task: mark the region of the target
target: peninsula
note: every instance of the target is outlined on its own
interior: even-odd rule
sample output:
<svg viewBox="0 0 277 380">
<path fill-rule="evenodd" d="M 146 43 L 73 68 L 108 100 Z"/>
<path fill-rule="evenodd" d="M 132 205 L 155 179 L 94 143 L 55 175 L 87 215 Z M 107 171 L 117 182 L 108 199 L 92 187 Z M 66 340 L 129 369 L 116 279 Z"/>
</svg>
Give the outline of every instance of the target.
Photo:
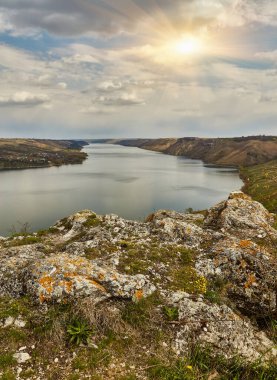
<svg viewBox="0 0 277 380">
<path fill-rule="evenodd" d="M 16 138 L 18 139 L 0 139 L 0 170 L 6 169 L 20 169 L 59 166 L 65 164 L 80 164 L 86 159 L 87 154 L 81 151 L 83 146 L 87 145 L 85 141 L 66 140 L 22 139 Z"/>
</svg>

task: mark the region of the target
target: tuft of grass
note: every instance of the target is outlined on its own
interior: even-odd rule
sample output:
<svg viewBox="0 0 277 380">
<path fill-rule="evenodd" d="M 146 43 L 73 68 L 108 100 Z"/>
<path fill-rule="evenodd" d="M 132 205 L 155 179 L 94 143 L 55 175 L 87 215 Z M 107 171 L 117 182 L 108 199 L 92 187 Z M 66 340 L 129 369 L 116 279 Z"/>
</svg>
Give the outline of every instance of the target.
<svg viewBox="0 0 277 380">
<path fill-rule="evenodd" d="M 5 370 L 10 367 L 11 367 L 16 364 L 16 361 L 13 356 L 13 353 L 9 352 L 4 353 L 0 354 L 0 369 Z"/>
<path fill-rule="evenodd" d="M 161 303 L 160 299 L 157 293 L 153 293 L 153 294 L 146 298 L 141 299 L 137 302 L 133 302 L 131 301 L 127 302 L 122 312 L 122 319 L 128 323 L 132 326 L 136 328 L 141 328 L 145 327 L 152 318 L 153 311 L 158 307 Z"/>
<path fill-rule="evenodd" d="M 50 234 L 58 233 L 59 231 L 58 229 L 54 227 L 49 227 L 51 228 L 44 230 L 40 230 L 36 232 L 38 233 L 36 233 L 38 237 L 41 237 L 46 236 Z"/>
<path fill-rule="evenodd" d="M 79 346 L 81 344 L 87 344 L 88 340 L 92 333 L 92 330 L 86 322 L 79 320 L 75 320 L 69 324 L 67 328 L 67 333 L 69 338 L 69 342 L 73 344 L 75 344 Z"/>
<path fill-rule="evenodd" d="M 164 315 L 168 321 L 174 321 L 178 320 L 179 316 L 179 311 L 177 307 L 172 307 L 164 306 L 163 311 Z"/>
<path fill-rule="evenodd" d="M 101 220 L 97 218 L 97 215 L 95 214 L 93 214 L 89 216 L 83 225 L 84 227 L 89 228 L 96 227 L 100 225 L 101 225 Z"/>
</svg>

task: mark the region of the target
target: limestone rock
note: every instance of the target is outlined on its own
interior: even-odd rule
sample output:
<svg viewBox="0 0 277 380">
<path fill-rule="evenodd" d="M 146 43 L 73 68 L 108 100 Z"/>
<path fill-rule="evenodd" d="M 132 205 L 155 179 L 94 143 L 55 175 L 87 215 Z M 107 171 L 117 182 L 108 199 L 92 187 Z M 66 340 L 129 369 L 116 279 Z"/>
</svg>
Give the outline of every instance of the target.
<svg viewBox="0 0 277 380">
<path fill-rule="evenodd" d="M 13 355 L 14 359 L 16 359 L 19 364 L 25 363 L 25 362 L 30 360 L 31 358 L 31 357 L 28 353 L 24 352 L 18 352 Z"/>
<path fill-rule="evenodd" d="M 227 237 L 213 245 L 212 250 L 212 255 L 208 258 L 204 256 L 198 257 L 196 265 L 197 271 L 212 281 L 219 276 L 226 284 L 227 294 L 232 301 L 244 314 L 258 318 L 270 316 L 277 310 L 276 299 L 276 290 L 277 264 L 275 258 L 269 255 L 264 247 L 260 247 L 250 240 L 243 240 Z"/>
<path fill-rule="evenodd" d="M 241 192 L 232 192 L 227 201 L 224 201 L 209 209 L 208 214 L 205 220 L 205 226 L 216 229 L 222 229 L 227 232 L 240 236 L 245 239 L 258 237 L 260 235 L 269 239 L 277 239 L 277 231 L 272 226 L 274 222 L 274 216 L 267 211 L 261 204 L 253 200 L 248 196 Z"/>
<path fill-rule="evenodd" d="M 207 346 L 211 347 L 214 354 L 224 355 L 227 358 L 231 358 L 237 355 L 250 362 L 263 358 L 263 360 L 277 358 L 277 352 L 274 347 L 274 343 L 267 338 L 264 333 L 257 331 L 247 320 L 242 318 L 233 312 L 228 306 L 224 305 L 209 304 L 200 298 L 196 299 L 185 293 L 177 295 L 171 295 L 170 300 L 179 299 L 176 304 L 179 310 L 179 320 L 180 326 L 175 343 L 175 348 L 180 354 L 184 353 L 188 350 L 191 343 L 197 343 L 203 346 Z"/>
<path fill-rule="evenodd" d="M 132 298 L 139 299 L 151 294 L 156 289 L 143 275 L 131 276 L 121 274 L 108 267 L 100 267 L 87 259 L 65 254 L 62 254 L 38 261 L 29 268 L 29 279 L 26 284 L 28 293 L 39 299 L 40 302 L 51 301 L 61 302 L 65 299 L 92 296 L 96 303 L 110 297 L 127 298 Z"/>
</svg>

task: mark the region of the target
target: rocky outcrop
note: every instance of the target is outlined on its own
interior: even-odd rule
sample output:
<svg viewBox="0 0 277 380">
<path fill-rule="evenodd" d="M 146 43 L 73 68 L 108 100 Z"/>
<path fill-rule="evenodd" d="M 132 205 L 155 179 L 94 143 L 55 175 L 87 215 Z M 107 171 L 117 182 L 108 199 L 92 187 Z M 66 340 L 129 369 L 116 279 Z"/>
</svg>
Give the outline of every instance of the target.
<svg viewBox="0 0 277 380">
<path fill-rule="evenodd" d="M 263 332 L 259 331 L 253 327 L 249 321 L 233 312 L 227 305 L 221 305 L 211 304 L 200 297 L 196 299 L 185 293 L 179 293 L 170 295 L 170 300 L 175 302 L 179 310 L 179 320 L 180 328 L 177 334 L 175 343 L 175 347 L 179 354 L 184 353 L 189 350 L 192 343 L 199 341 L 213 348 L 218 355 L 224 354 L 226 358 L 231 358 L 237 355 L 248 361 L 254 361 L 261 358 L 268 359 L 277 355 L 277 352 L 270 341 Z"/>
<path fill-rule="evenodd" d="M 0 296 L 11 297 L 20 297 L 27 294 L 36 304 L 73 303 L 88 298 L 93 306 L 105 301 L 114 302 L 139 301 L 153 294 L 162 295 L 164 304 L 178 309 L 178 318 L 171 333 L 175 336 L 172 346 L 181 356 L 193 342 L 211 346 L 215 352 L 228 358 L 239 355 L 248 361 L 254 361 L 261 357 L 269 359 L 275 356 L 274 344 L 261 328 L 259 321 L 276 316 L 276 256 L 277 232 L 274 226 L 274 217 L 264 207 L 241 192 L 233 192 L 229 198 L 208 210 L 206 214 L 189 214 L 162 210 L 150 215 L 145 222 L 127 221 L 115 215 L 100 216 L 88 210 L 82 211 L 60 221 L 42 236 L 38 235 L 1 239 L 0 244 Z M 30 245 L 30 238 L 35 238 L 41 242 Z"/>
</svg>

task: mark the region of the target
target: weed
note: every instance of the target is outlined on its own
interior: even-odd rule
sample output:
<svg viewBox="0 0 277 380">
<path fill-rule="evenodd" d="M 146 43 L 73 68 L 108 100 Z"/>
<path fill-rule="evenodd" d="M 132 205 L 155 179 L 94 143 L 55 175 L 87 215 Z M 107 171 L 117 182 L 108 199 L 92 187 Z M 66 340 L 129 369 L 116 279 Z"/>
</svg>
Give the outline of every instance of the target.
<svg viewBox="0 0 277 380">
<path fill-rule="evenodd" d="M 179 312 L 177 307 L 170 307 L 164 306 L 163 311 L 164 315 L 168 321 L 174 321 L 178 320 L 179 314 Z"/>
<path fill-rule="evenodd" d="M 205 294 L 204 295 L 207 300 L 208 300 L 212 303 L 221 304 L 221 298 L 219 293 L 215 291 L 211 290 L 207 290 Z"/>
<path fill-rule="evenodd" d="M 88 326 L 86 322 L 80 320 L 76 320 L 69 324 L 67 328 L 67 332 L 69 337 L 69 342 L 78 345 L 82 344 L 87 344 L 87 342 L 92 332 L 91 328 Z"/>
</svg>

